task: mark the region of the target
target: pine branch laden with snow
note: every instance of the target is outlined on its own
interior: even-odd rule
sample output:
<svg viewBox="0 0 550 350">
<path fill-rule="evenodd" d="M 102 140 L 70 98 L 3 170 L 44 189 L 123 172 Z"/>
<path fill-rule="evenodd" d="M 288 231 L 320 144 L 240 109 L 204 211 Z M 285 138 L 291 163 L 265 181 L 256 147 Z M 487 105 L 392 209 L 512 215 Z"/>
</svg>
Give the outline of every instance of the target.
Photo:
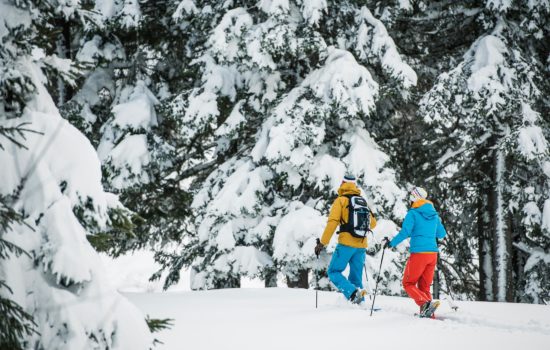
<svg viewBox="0 0 550 350">
<path fill-rule="evenodd" d="M 158 124 L 155 109 L 155 105 L 159 103 L 155 97 L 141 79 L 135 86 L 127 86 L 121 93 L 120 103 L 112 108 L 113 117 L 102 128 L 103 136 L 98 147 L 97 152 L 109 175 L 107 181 L 113 188 L 119 190 L 139 184 L 147 184 L 149 180 L 147 167 L 151 161 L 151 153 L 147 138 L 149 131 Z"/>
<path fill-rule="evenodd" d="M 387 74 L 400 83 L 405 90 L 417 85 L 417 76 L 414 70 L 406 63 L 402 59 L 393 40 L 388 33 L 383 23 L 379 20 L 375 18 L 367 7 L 363 6 L 357 16 L 356 20 L 359 24 L 356 34 L 350 39 L 354 41 L 355 50 L 358 54 L 359 58 L 363 60 L 374 60 L 374 62 L 380 64 L 382 68 Z"/>
<path fill-rule="evenodd" d="M 100 1 L 95 3 L 93 12 L 83 19 L 83 25 L 69 27 L 72 53 L 78 63 L 86 69 L 82 84 L 70 99 L 60 107 L 62 115 L 86 135 L 95 147 L 102 163 L 104 188 L 119 195 L 128 210 L 110 211 L 111 215 L 118 216 L 123 227 L 116 227 L 107 235 L 96 233 L 92 241 L 96 248 L 115 255 L 143 248 L 159 247 L 171 240 L 178 241 L 187 231 L 190 197 L 187 188 L 180 186 L 180 177 L 186 179 L 208 167 L 208 160 L 201 164 L 205 151 L 200 144 L 197 150 L 196 143 L 178 112 L 169 106 L 174 100 L 171 83 L 177 86 L 189 85 L 190 58 L 183 54 L 186 38 L 181 29 L 193 14 L 193 2 L 182 2 L 178 8 L 176 2 L 120 2 Z M 177 8 L 179 13 L 172 18 L 173 11 Z"/>
<path fill-rule="evenodd" d="M 485 298 L 511 301 L 515 292 L 517 300 L 540 300 L 540 295 L 533 294 L 534 290 L 547 295 L 545 288 L 528 287 L 528 293 L 523 281 L 514 282 L 517 278 L 512 267 L 512 259 L 516 256 L 525 254 L 528 250 L 519 251 L 511 241 L 527 242 L 548 246 L 548 231 L 543 226 L 541 210 L 548 197 L 549 178 L 544 169 L 549 159 L 549 153 L 547 140 L 549 127 L 548 122 L 542 119 L 536 110 L 544 107 L 540 103 L 544 86 L 542 67 L 532 52 L 532 46 L 537 44 L 536 36 L 526 41 L 527 34 L 519 29 L 515 23 L 500 18 L 492 31 L 481 36 L 464 55 L 463 60 L 451 71 L 441 74 L 435 85 L 422 99 L 420 112 L 427 123 L 433 127 L 439 138 L 449 140 L 450 147 L 443 152 L 437 163 L 442 167 L 440 177 L 450 182 L 460 179 L 466 188 L 474 188 L 475 200 L 482 205 L 472 226 L 468 224 L 461 229 L 479 230 L 481 225 L 486 225 L 482 230 L 490 229 L 491 233 L 484 237 L 478 237 L 478 244 L 482 246 L 479 269 L 483 269 Z M 477 169 L 489 182 L 479 180 L 472 168 Z M 525 264 L 523 273 L 527 276 L 532 273 L 530 264 Z M 531 234 L 537 236 L 538 243 L 530 239 Z M 510 11 L 504 8 L 500 4 L 497 11 Z"/>
<path fill-rule="evenodd" d="M 48 82 L 43 72 L 61 68 L 61 75 L 68 71 L 71 61 L 51 59 L 36 45 L 38 32 L 29 8 L 18 8 L 2 0 L 0 4 L 0 37 L 14 55 L 2 55 L 2 67 L 14 67 L 28 84 L 26 89 L 14 88 L 13 81 L 2 75 L 3 87 L 16 94 L 25 102 L 25 106 L 9 116 L 5 114 L 7 107 L 2 105 L 0 128 L 9 128 L 24 124 L 32 131 L 17 139 L 22 146 L 2 140 L 3 148 L 0 152 L 0 162 L 3 166 L 0 196 L 10 199 L 8 205 L 21 214 L 23 220 L 2 232 L 2 239 L 23 249 L 27 254 L 11 255 L 0 261 L 1 280 L 12 290 L 13 294 L 3 295 L 20 305 L 35 320 L 37 333 L 29 334 L 23 341 L 26 347 L 37 348 L 73 349 L 96 348 L 127 349 L 148 349 L 152 342 L 144 317 L 133 305 L 115 291 L 107 280 L 98 256 L 86 239 L 87 231 L 84 226 L 92 225 L 98 230 L 107 230 L 109 225 L 108 209 L 120 205 L 116 197 L 104 192 L 101 183 L 101 168 L 95 150 L 80 132 L 61 117 L 45 86 Z M 23 40 L 14 41 L 13 31 L 19 27 L 25 30 Z M 33 12 L 41 9 L 43 15 L 47 17 L 46 8 L 32 8 Z"/>
<path fill-rule="evenodd" d="M 99 155 L 108 176 L 105 182 L 109 188 L 119 191 L 140 183 L 148 183 L 149 177 L 145 169 L 149 163 L 153 149 L 152 141 L 147 139 L 158 124 L 155 108 L 160 102 L 148 88 L 149 81 L 143 72 L 151 68 L 148 62 L 152 55 L 144 45 L 133 45 L 133 51 L 129 51 L 120 37 L 127 35 L 134 35 L 145 16 L 138 1 L 115 1 L 99 1 L 94 4 L 93 10 L 88 12 L 77 6 L 76 12 L 82 25 L 70 30 L 70 38 L 79 42 L 73 54 L 77 62 L 86 68 L 84 83 L 66 104 L 62 106 L 63 115 L 81 129 L 92 141 L 97 146 Z"/>
<path fill-rule="evenodd" d="M 85 65 L 89 70 L 84 84 L 64 109 L 64 116 L 84 129 L 83 131 L 97 144 L 99 157 L 108 176 L 105 180 L 109 188 L 119 192 L 127 188 L 140 184 L 147 184 L 150 180 L 146 169 L 151 161 L 152 142 L 147 139 L 151 134 L 151 129 L 158 125 L 155 107 L 160 102 L 149 89 L 146 82 L 140 79 L 141 62 L 143 54 L 140 47 L 129 59 L 121 42 L 111 35 L 106 28 L 110 27 L 119 28 L 122 32 L 133 30 L 143 18 L 139 3 L 135 1 L 113 2 L 101 1 L 96 3 L 91 17 L 85 17 L 86 30 L 82 33 L 76 30 L 74 36 L 81 37 L 81 45 L 76 53 L 77 61 Z M 122 74 L 125 67 L 129 78 L 122 84 L 116 76 Z"/>
<path fill-rule="evenodd" d="M 372 13 L 367 6 L 359 6 L 355 1 L 341 1 L 335 2 L 327 1 L 322 10 L 323 16 L 317 16 L 317 21 L 309 24 L 324 34 L 324 38 L 329 45 L 333 45 L 341 49 L 346 49 L 355 54 L 358 61 L 374 70 L 379 71 L 387 80 L 392 82 L 397 89 L 398 96 L 405 99 L 409 98 L 410 89 L 416 86 L 418 78 L 415 72 L 400 53 L 393 39 L 388 32 L 383 22 Z M 389 84 L 383 88 L 391 88 Z M 402 4 L 406 8 L 406 4 Z"/>
</svg>

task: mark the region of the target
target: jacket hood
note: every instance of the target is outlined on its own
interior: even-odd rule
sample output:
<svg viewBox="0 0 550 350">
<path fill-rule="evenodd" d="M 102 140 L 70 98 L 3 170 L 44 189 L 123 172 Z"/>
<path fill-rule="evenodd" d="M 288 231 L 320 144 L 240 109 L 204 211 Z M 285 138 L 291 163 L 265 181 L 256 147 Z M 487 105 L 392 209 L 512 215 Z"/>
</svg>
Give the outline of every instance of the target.
<svg viewBox="0 0 550 350">
<path fill-rule="evenodd" d="M 361 192 L 354 183 L 348 182 L 346 182 L 341 184 L 340 188 L 338 190 L 338 194 L 339 196 L 352 195 L 359 195 L 362 193 Z"/>
<path fill-rule="evenodd" d="M 438 215 L 433 205 L 433 203 L 427 200 L 419 200 L 414 202 L 412 206 L 414 210 L 428 220 L 431 220 L 437 217 Z"/>
</svg>

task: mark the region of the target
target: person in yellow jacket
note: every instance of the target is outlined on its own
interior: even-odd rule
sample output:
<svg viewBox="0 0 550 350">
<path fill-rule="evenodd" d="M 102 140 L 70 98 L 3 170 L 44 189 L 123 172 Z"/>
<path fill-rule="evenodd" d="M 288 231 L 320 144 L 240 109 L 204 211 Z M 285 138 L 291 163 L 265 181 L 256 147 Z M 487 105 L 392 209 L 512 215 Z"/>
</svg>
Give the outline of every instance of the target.
<svg viewBox="0 0 550 350">
<path fill-rule="evenodd" d="M 361 196 L 361 191 L 356 185 L 355 177 L 351 175 L 345 175 L 338 192 L 338 196 L 333 202 L 326 227 L 314 250 L 317 257 L 329 242 L 336 229 L 340 225 L 338 244 L 333 254 L 327 272 L 330 280 L 347 299 L 356 304 L 363 302 L 366 292 L 363 288 L 362 275 L 368 243 L 364 233 L 376 226 L 376 219 L 372 214 L 365 201 Z M 356 229 L 364 219 L 357 219 L 362 216 L 354 214 L 350 223 L 350 200 L 355 213 L 363 206 L 368 213 L 367 221 L 363 223 L 363 230 Z M 350 270 L 347 278 L 342 274 L 349 263 Z"/>
</svg>

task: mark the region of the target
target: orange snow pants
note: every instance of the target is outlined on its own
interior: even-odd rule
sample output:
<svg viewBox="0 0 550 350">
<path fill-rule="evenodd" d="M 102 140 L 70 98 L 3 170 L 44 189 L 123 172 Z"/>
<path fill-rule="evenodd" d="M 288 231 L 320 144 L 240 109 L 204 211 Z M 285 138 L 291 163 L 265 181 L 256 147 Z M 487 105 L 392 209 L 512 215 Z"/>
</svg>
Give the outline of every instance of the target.
<svg viewBox="0 0 550 350">
<path fill-rule="evenodd" d="M 430 291 L 430 290 L 437 261 L 438 254 L 434 252 L 435 253 L 411 253 L 411 254 L 405 268 L 403 279 L 403 285 L 406 292 L 419 306 L 423 305 L 425 302 L 433 300 Z"/>
</svg>

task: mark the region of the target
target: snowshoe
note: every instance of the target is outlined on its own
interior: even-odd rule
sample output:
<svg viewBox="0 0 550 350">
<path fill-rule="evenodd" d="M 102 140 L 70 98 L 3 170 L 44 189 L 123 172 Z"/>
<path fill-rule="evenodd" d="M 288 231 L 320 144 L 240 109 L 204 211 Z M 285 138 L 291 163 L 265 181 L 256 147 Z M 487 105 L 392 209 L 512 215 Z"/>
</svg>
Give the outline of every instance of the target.
<svg viewBox="0 0 550 350">
<path fill-rule="evenodd" d="M 364 301 L 364 297 L 367 293 L 368 292 L 364 289 L 356 289 L 351 295 L 349 300 L 354 304 L 360 304 Z"/>
<path fill-rule="evenodd" d="M 441 301 L 437 300 L 433 300 L 429 302 L 427 302 L 421 306 L 419 316 L 421 318 L 433 318 L 434 313 L 439 306 Z"/>
</svg>

